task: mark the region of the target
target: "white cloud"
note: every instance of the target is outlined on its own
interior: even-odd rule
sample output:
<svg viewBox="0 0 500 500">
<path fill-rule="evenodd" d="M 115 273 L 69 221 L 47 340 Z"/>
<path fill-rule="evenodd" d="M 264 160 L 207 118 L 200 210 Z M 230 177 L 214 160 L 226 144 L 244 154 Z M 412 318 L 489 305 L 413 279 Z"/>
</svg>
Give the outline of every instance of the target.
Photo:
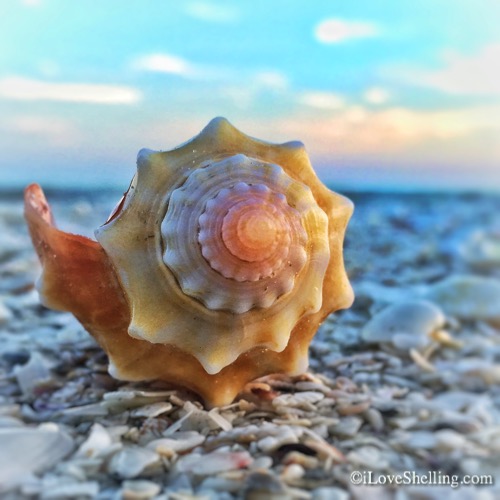
<svg viewBox="0 0 500 500">
<path fill-rule="evenodd" d="M 376 24 L 362 21 L 351 21 L 335 18 L 331 19 L 325 19 L 318 24 L 315 29 L 315 36 L 317 40 L 323 43 L 330 44 L 340 43 L 351 40 L 374 37 L 380 35 L 380 29 Z"/>
<path fill-rule="evenodd" d="M 80 141 L 80 134 L 73 123 L 66 119 L 52 116 L 20 115 L 11 118 L 7 121 L 1 124 L 4 134 L 13 132 L 30 138 L 30 140 L 37 139 L 44 141 L 45 145 L 55 146 L 74 147 Z"/>
<path fill-rule="evenodd" d="M 145 55 L 133 61 L 132 65 L 135 69 L 140 70 L 178 75 L 187 77 L 194 76 L 197 72 L 192 64 L 184 59 L 176 56 L 164 53 L 153 54 Z"/>
<path fill-rule="evenodd" d="M 384 104 L 388 102 L 390 98 L 390 93 L 386 90 L 378 87 L 374 87 L 366 90 L 363 95 L 363 99 L 368 103 L 374 105 L 380 105 Z"/>
<path fill-rule="evenodd" d="M 258 101 L 261 96 L 267 93 L 272 93 L 274 97 L 279 94 L 286 94 L 289 87 L 289 82 L 287 77 L 282 72 L 269 70 L 267 71 L 248 72 L 233 75 L 228 79 L 223 79 L 224 83 L 230 81 L 230 84 L 225 84 L 214 91 L 214 96 L 218 96 L 230 100 L 232 105 L 240 109 L 250 109 L 253 104 Z"/>
<path fill-rule="evenodd" d="M 409 69 L 400 69 L 392 72 L 405 81 L 414 85 L 429 87 L 451 94 L 462 95 L 500 96 L 500 43 L 484 46 L 478 53 L 471 55 L 465 55 L 454 52 L 449 52 L 444 55 L 445 66 L 441 70 L 432 71 Z"/>
<path fill-rule="evenodd" d="M 299 98 L 299 102 L 308 106 L 319 109 L 334 110 L 338 110 L 343 108 L 346 104 L 345 98 L 341 95 L 336 93 L 330 92 L 313 91 L 309 91 L 302 94 Z"/>
<path fill-rule="evenodd" d="M 31 101 L 46 100 L 52 101 L 82 103 L 109 104 L 132 104 L 138 102 L 142 97 L 139 91 L 130 87 L 114 85 L 78 83 L 61 83 L 41 81 L 15 76 L 0 78 L 0 97 L 7 99 Z"/>
<path fill-rule="evenodd" d="M 238 19 L 239 15 L 237 10 L 232 6 L 223 6 L 208 2 L 198 2 L 193 2 L 188 4 L 185 11 L 191 16 L 204 21 L 218 23 L 230 23 Z"/>
<path fill-rule="evenodd" d="M 426 161 L 443 154 L 449 164 L 462 162 L 465 155 L 465 144 L 472 145 L 477 144 L 480 137 L 500 134 L 500 106 L 473 107 L 464 109 L 429 111 L 398 107 L 383 109 L 370 109 L 358 105 L 347 107 L 329 117 L 319 116 L 314 112 L 284 119 L 269 120 L 265 123 L 267 130 L 261 129 L 261 135 L 275 141 L 298 139 L 304 142 L 308 150 L 318 156 L 329 157 L 368 157 L 372 156 L 388 158 L 395 154 L 404 159 L 414 161 L 418 150 L 418 156 L 426 154 Z M 495 151 L 489 150 L 478 156 L 475 164 L 490 164 L 494 161 L 500 162 L 500 147 Z"/>
<path fill-rule="evenodd" d="M 265 71 L 258 72 L 254 75 L 253 79 L 258 86 L 270 89 L 277 90 L 285 90 L 289 85 L 288 78 L 282 73 L 278 71 L 269 70 Z"/>
<path fill-rule="evenodd" d="M 174 75 L 193 80 L 201 81 L 205 84 L 209 83 L 222 83 L 223 87 L 219 90 L 224 94 L 234 96 L 246 95 L 244 102 L 249 102 L 256 93 L 264 90 L 283 91 L 289 87 L 289 82 L 287 76 L 278 70 L 271 69 L 257 70 L 251 68 L 240 70 L 230 67 L 215 65 L 194 63 L 183 58 L 168 53 L 144 54 L 131 61 L 130 66 L 137 71 L 146 71 Z"/>
</svg>

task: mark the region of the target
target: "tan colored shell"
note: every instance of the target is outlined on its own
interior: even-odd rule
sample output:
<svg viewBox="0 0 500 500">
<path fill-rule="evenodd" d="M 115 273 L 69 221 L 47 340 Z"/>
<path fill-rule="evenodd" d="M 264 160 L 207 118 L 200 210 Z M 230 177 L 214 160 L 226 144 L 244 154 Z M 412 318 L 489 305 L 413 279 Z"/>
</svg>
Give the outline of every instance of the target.
<svg viewBox="0 0 500 500">
<path fill-rule="evenodd" d="M 97 242 L 63 233 L 53 227 L 48 207 L 38 186 L 31 186 L 26 193 L 26 214 L 34 244 L 45 267 L 39 291 L 46 305 L 72 311 L 109 354 L 113 376 L 129 380 L 158 378 L 185 386 L 201 394 L 208 405 L 229 403 L 248 380 L 273 372 L 299 373 L 306 369 L 308 345 L 320 322 L 330 311 L 350 306 L 353 296 L 343 267 L 342 245 L 345 228 L 352 211 L 352 202 L 328 190 L 316 177 L 302 145 L 297 142 L 274 145 L 247 137 L 223 119 L 215 119 L 195 139 L 169 152 L 140 151 L 138 158 L 138 172 L 123 200 L 105 225 L 96 231 Z M 95 275 L 95 280 L 82 278 L 83 272 Z M 77 287 L 87 286 L 87 294 Z"/>
</svg>

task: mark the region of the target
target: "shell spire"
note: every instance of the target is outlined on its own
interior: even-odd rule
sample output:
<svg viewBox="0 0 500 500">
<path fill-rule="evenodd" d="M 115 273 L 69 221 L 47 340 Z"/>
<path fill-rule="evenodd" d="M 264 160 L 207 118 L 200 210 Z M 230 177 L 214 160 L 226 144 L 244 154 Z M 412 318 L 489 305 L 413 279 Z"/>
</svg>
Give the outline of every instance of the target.
<svg viewBox="0 0 500 500">
<path fill-rule="evenodd" d="M 106 274 L 107 283 L 112 285 L 119 322 L 109 335 L 109 328 L 95 321 L 82 297 L 68 305 L 58 297 L 67 294 L 62 285 L 40 290 L 44 300 L 74 313 L 108 353 L 114 376 L 128 380 L 161 379 L 185 386 L 202 395 L 209 406 L 231 402 L 247 381 L 272 372 L 300 373 L 308 367 L 308 344 L 320 323 L 331 311 L 347 307 L 352 303 L 353 295 L 343 266 L 342 245 L 345 229 L 353 208 L 349 200 L 327 189 L 316 176 L 301 143 L 271 144 L 246 136 L 222 118 L 215 118 L 197 137 L 170 151 L 140 150 L 137 161 L 138 169 L 130 188 L 106 223 L 96 231 L 97 242 L 86 242 Z M 47 216 L 48 206 L 31 202 L 42 192 L 31 186 L 26 193 L 26 213 L 33 240 L 44 264 L 47 235 L 56 231 Z M 87 283 L 87 289 L 95 298 L 92 308 L 96 308 L 102 294 L 97 285 Z M 59 271 L 51 268 L 50 276 Z"/>
</svg>

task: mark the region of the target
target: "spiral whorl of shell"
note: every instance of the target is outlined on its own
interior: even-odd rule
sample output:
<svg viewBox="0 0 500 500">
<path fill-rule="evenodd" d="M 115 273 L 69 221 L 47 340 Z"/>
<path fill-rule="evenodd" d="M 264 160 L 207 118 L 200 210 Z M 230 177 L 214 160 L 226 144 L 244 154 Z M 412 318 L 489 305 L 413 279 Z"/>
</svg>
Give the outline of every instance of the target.
<svg viewBox="0 0 500 500">
<path fill-rule="evenodd" d="M 123 284 L 132 315 L 129 335 L 155 343 L 173 345 L 195 357 L 209 374 L 214 374 L 235 361 L 241 354 L 258 347 L 280 352 L 287 346 L 291 331 L 302 316 L 318 312 L 322 303 L 322 284 L 330 256 L 327 215 L 317 203 L 309 187 L 289 171 L 282 160 L 304 150 L 300 142 L 273 146 L 245 136 L 223 119 L 213 121 L 192 141 L 173 151 L 161 153 L 144 150 L 139 153 L 137 176 L 119 213 L 95 234 L 111 259 Z M 305 368 L 308 359 L 296 359 L 297 372 Z"/>
<path fill-rule="evenodd" d="M 306 262 L 308 237 L 304 225 L 310 230 L 310 218 L 323 227 L 323 233 L 326 237 L 327 223 L 326 216 L 317 205 L 308 188 L 290 178 L 279 166 L 253 159 L 241 154 L 225 158 L 194 171 L 180 188 L 174 190 L 170 198 L 166 215 L 161 226 L 165 250 L 163 260 L 174 274 L 184 293 L 201 301 L 207 308 L 241 314 L 255 308 L 269 308 L 282 296 L 292 290 L 296 278 Z M 324 248 L 318 258 L 324 271 L 328 260 L 329 248 Z M 315 310 L 321 306 L 321 297 L 317 296 Z"/>
</svg>

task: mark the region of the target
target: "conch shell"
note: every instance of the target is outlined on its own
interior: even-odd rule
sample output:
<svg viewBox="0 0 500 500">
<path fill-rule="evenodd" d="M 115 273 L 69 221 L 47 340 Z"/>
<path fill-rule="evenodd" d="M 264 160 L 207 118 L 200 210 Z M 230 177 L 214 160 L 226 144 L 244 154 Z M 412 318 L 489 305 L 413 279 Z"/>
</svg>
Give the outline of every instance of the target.
<svg viewBox="0 0 500 500">
<path fill-rule="evenodd" d="M 97 241 L 57 230 L 42 189 L 34 183 L 25 191 L 25 213 L 31 236 L 44 270 L 37 286 L 45 306 L 72 312 L 109 355 L 111 375 L 129 381 L 160 379 L 194 390 L 210 406 L 229 404 L 248 381 L 270 373 L 301 374 L 308 366 L 308 346 L 320 323 L 330 312 L 350 306 L 354 297 L 343 266 L 342 246 L 345 229 L 354 207 L 349 200 L 327 189 L 316 177 L 301 142 L 273 145 L 245 136 L 223 118 L 216 118 L 193 140 L 169 152 L 139 151 L 137 173 L 128 190 L 106 223 L 95 232 Z"/>
</svg>

